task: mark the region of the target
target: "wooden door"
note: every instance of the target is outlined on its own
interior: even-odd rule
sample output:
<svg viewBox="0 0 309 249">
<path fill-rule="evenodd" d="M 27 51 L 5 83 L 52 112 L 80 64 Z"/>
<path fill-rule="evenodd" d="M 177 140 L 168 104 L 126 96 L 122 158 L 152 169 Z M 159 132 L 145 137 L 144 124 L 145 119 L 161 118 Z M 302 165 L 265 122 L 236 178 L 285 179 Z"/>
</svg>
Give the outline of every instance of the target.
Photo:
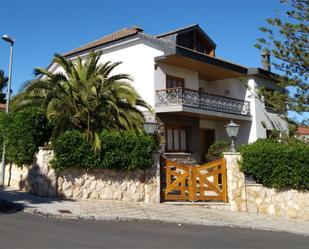
<svg viewBox="0 0 309 249">
<path fill-rule="evenodd" d="M 215 130 L 213 129 L 201 129 L 201 160 L 204 161 L 205 161 L 205 155 L 206 155 L 208 151 L 210 146 L 215 142 Z"/>
</svg>

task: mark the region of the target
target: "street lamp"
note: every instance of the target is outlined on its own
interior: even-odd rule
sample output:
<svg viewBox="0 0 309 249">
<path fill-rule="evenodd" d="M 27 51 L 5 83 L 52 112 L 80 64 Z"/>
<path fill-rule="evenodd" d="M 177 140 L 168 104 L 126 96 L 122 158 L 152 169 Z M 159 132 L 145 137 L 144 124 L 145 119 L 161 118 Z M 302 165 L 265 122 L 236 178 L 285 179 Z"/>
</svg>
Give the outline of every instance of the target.
<svg viewBox="0 0 309 249">
<path fill-rule="evenodd" d="M 156 130 L 157 130 L 158 124 L 154 121 L 146 121 L 144 124 L 144 129 L 145 133 L 151 135 L 155 134 Z"/>
<path fill-rule="evenodd" d="M 13 53 L 13 48 L 14 42 L 15 42 L 13 38 L 6 34 L 2 36 L 2 39 L 6 42 L 10 43 L 10 52 L 9 71 L 9 78 L 7 90 L 6 112 L 7 114 L 9 111 L 10 99 L 11 89 L 12 71 Z M 0 186 L 4 186 L 5 174 L 5 145 L 3 142 L 2 159 L 1 167 L 0 182 Z"/>
<path fill-rule="evenodd" d="M 231 140 L 231 144 L 230 149 L 231 152 L 236 152 L 235 146 L 234 142 L 237 138 L 238 131 L 240 126 L 239 125 L 235 123 L 231 120 L 231 122 L 227 125 L 225 125 L 226 131 Z"/>
</svg>

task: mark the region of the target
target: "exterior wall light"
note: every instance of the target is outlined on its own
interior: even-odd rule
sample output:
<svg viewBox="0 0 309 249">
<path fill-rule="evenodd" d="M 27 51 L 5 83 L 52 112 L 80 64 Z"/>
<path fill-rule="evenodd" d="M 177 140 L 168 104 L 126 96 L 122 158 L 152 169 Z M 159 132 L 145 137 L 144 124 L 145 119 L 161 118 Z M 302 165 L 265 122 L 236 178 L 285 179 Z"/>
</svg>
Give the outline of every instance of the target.
<svg viewBox="0 0 309 249">
<path fill-rule="evenodd" d="M 231 122 L 227 125 L 225 125 L 226 130 L 227 134 L 231 140 L 230 152 L 236 152 L 234 141 L 237 139 L 237 136 L 240 125 L 239 125 L 235 123 L 231 120 Z"/>
<path fill-rule="evenodd" d="M 154 135 L 157 129 L 158 125 L 158 123 L 154 121 L 148 121 L 144 123 L 144 130 L 146 134 L 150 135 Z"/>
</svg>

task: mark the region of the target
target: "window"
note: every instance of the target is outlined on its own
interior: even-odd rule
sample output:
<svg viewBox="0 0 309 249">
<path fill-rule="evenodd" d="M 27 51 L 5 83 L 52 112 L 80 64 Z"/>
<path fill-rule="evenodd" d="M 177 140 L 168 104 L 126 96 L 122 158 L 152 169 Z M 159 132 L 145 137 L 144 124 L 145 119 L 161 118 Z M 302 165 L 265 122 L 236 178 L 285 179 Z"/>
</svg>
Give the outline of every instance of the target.
<svg viewBox="0 0 309 249">
<path fill-rule="evenodd" d="M 182 87 L 183 89 L 184 85 L 184 79 L 182 78 L 172 76 L 168 75 L 166 77 L 166 88 L 173 88 Z"/>
<path fill-rule="evenodd" d="M 187 150 L 187 132 L 186 127 L 178 127 L 174 126 L 172 127 L 167 127 L 166 130 L 166 141 L 167 139 L 166 147 L 166 151 L 169 152 L 186 152 Z"/>
</svg>

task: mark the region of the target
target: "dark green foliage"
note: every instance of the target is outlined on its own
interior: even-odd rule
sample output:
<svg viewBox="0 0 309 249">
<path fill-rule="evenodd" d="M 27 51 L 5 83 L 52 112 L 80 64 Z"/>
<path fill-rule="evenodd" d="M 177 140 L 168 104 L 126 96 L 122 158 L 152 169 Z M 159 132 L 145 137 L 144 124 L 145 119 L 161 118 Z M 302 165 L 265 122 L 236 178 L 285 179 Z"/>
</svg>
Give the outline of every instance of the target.
<svg viewBox="0 0 309 249">
<path fill-rule="evenodd" d="M 74 130 L 72 131 L 68 131 L 59 136 L 59 138 L 52 144 L 55 157 L 52 162 L 55 169 L 60 170 L 68 166 L 81 166 L 86 168 L 90 168 L 95 166 L 96 162 L 95 161 L 95 156 L 90 144 L 87 140 L 86 135 L 78 131 Z"/>
<path fill-rule="evenodd" d="M 3 93 L 3 89 L 7 86 L 8 79 L 9 78 L 5 77 L 4 72 L 3 70 L 0 70 L 0 103 L 5 104 L 6 102 L 6 95 L 7 94 Z"/>
<path fill-rule="evenodd" d="M 1 136 L 0 142 L 4 140 L 6 147 L 6 160 L 20 166 L 24 164 L 30 164 L 34 161 L 35 155 L 38 150 L 38 146 L 43 146 L 49 137 L 49 130 L 48 123 L 46 118 L 39 109 L 35 108 L 27 108 L 22 111 L 14 113 L 7 114 L 1 113 L 0 123 L 1 133 L 0 138 Z M 1 145 L 1 151 L 2 149 L 2 143 Z"/>
<path fill-rule="evenodd" d="M 68 131 L 59 136 L 59 138 L 54 141 L 53 146 L 55 157 L 52 163 L 54 168 L 58 170 L 73 166 L 78 166 L 82 168 L 109 168 L 119 170 L 133 170 L 137 168 L 144 169 L 151 167 L 153 163 L 153 156 L 159 146 L 156 140 L 153 136 L 145 135 L 137 135 L 131 131 L 103 131 L 100 136 L 102 142 L 101 147 L 100 155 L 95 154 L 89 142 L 84 134 L 76 130 L 72 131 Z"/>
<path fill-rule="evenodd" d="M 278 141 L 269 139 L 261 139 L 253 143 L 242 147 L 241 150 L 242 157 L 241 168 L 244 173 L 253 177 L 257 182 L 262 184 L 267 187 L 273 187 L 282 190 L 288 189 L 309 190 L 309 145 L 294 139 L 292 139 L 279 143 Z"/>
<path fill-rule="evenodd" d="M 222 158 L 223 156 L 223 152 L 225 152 L 229 151 L 229 144 L 228 142 L 223 140 L 218 140 L 220 141 L 217 141 L 213 144 L 210 147 L 205 157 L 207 161 L 211 161 Z"/>
</svg>

